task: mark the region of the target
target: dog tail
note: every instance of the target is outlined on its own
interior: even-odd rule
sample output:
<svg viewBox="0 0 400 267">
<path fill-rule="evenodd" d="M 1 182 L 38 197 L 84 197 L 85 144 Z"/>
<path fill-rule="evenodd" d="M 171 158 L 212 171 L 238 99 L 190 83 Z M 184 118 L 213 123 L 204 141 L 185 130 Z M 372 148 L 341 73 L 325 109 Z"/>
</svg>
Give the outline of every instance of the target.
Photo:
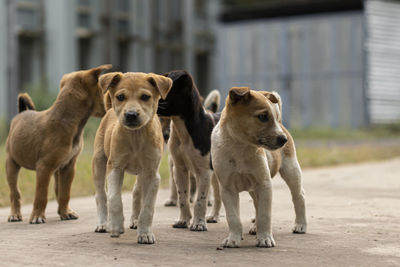
<svg viewBox="0 0 400 267">
<path fill-rule="evenodd" d="M 18 108 L 18 113 L 20 113 L 26 110 L 35 110 L 35 106 L 32 100 L 28 94 L 26 93 L 20 93 L 17 98 Z"/>
<path fill-rule="evenodd" d="M 106 113 L 109 109 L 113 108 L 112 107 L 111 96 L 109 92 L 107 91 L 104 96 L 104 105 Z"/>
<path fill-rule="evenodd" d="M 209 93 L 204 102 L 204 107 L 214 113 L 218 111 L 220 104 L 220 97 L 221 99 L 220 93 L 216 88 Z"/>
</svg>

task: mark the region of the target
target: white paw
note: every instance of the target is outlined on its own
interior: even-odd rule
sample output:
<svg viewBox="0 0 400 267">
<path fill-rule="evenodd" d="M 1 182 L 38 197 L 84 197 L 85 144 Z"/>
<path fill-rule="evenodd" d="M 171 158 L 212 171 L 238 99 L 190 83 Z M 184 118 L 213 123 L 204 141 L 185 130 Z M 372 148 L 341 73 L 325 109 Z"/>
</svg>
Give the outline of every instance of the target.
<svg viewBox="0 0 400 267">
<path fill-rule="evenodd" d="M 155 238 L 153 234 L 153 233 L 149 232 L 151 233 L 147 233 L 139 234 L 137 238 L 139 244 L 154 244 L 155 242 Z"/>
<path fill-rule="evenodd" d="M 270 235 L 265 238 L 257 238 L 256 245 L 258 247 L 265 247 L 270 248 L 268 247 L 273 247 L 275 246 L 275 242 L 272 236 L 273 235 Z"/>
<path fill-rule="evenodd" d="M 230 236 L 229 237 L 224 239 L 222 243 L 222 246 L 228 248 L 238 248 L 240 245 L 241 238 L 237 239 L 233 238 Z"/>
<path fill-rule="evenodd" d="M 199 219 L 198 221 L 197 219 L 197 223 L 193 222 L 194 223 L 190 226 L 190 230 L 193 231 L 207 231 L 207 227 L 206 223 L 203 219 Z"/>
<path fill-rule="evenodd" d="M 215 223 L 219 222 L 219 215 L 210 215 L 206 217 L 207 224 L 208 223 Z"/>
<path fill-rule="evenodd" d="M 293 233 L 298 234 L 305 234 L 307 230 L 307 224 L 305 223 L 295 223 L 294 227 L 293 228 Z"/>
<path fill-rule="evenodd" d="M 115 227 L 111 228 L 110 232 L 111 234 L 109 235 L 113 238 L 117 238 L 121 235 L 119 234 L 123 234 L 124 233 L 124 229 L 121 225 L 121 227 Z"/>
</svg>

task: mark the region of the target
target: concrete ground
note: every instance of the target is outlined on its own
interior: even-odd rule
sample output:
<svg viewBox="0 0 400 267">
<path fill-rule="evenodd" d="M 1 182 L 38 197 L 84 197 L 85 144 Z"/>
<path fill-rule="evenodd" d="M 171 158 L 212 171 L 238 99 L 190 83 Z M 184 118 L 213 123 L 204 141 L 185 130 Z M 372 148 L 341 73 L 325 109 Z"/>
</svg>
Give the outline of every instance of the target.
<svg viewBox="0 0 400 267">
<path fill-rule="evenodd" d="M 320 169 L 305 170 L 303 174 L 307 198 L 308 216 L 309 222 L 308 233 L 304 235 L 293 235 L 291 231 L 294 214 L 289 191 L 280 177 L 274 178 L 273 213 L 273 233 L 277 244 L 275 248 L 255 248 L 255 237 L 247 234 L 254 211 L 248 193 L 241 193 L 241 215 L 245 233 L 241 248 L 216 250 L 220 243 L 227 234 L 227 225 L 224 216 L 219 224 L 208 224 L 208 232 L 192 232 L 186 229 L 173 229 L 171 225 L 178 215 L 178 209 L 162 205 L 168 193 L 165 189 L 159 192 L 153 227 L 158 242 L 154 245 L 140 245 L 136 243 L 136 231 L 128 229 L 119 239 L 110 238 L 108 234 L 94 233 L 96 218 L 95 202 L 93 197 L 79 198 L 73 199 L 71 205 L 80 215 L 80 219 L 75 221 L 60 221 L 56 213 L 56 203 L 50 202 L 47 209 L 48 222 L 43 225 L 29 225 L 27 221 L 32 205 L 23 206 L 24 222 L 7 223 L 8 208 L 0 209 L 0 266 L 46 265 L 51 266 L 87 266 L 91 265 L 108 266 L 112 265 L 149 266 L 217 265 L 222 266 L 260 265 L 275 266 L 400 266 L 400 158 L 387 161 Z M 125 218 L 129 219 L 131 197 L 129 193 L 124 195 Z M 124 224 L 128 227 L 128 219 Z"/>
</svg>

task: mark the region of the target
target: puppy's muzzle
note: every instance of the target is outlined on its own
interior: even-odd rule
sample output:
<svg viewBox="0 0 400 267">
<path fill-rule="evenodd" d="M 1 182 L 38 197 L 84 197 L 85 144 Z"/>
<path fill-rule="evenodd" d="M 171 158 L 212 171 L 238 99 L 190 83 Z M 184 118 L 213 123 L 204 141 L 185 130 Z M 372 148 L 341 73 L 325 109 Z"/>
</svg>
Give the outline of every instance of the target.
<svg viewBox="0 0 400 267">
<path fill-rule="evenodd" d="M 133 127 L 141 125 L 140 124 L 140 122 L 139 113 L 135 111 L 129 111 L 124 114 L 124 124 L 129 127 Z"/>
</svg>

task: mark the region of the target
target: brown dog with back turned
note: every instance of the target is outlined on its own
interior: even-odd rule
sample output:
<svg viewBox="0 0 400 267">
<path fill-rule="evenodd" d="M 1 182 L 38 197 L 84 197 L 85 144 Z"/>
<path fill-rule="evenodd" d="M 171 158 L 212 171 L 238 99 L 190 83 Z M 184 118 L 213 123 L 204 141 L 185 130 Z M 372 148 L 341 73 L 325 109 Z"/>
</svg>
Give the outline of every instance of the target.
<svg viewBox="0 0 400 267">
<path fill-rule="evenodd" d="M 74 72 L 64 75 L 60 83 L 60 91 L 56 100 L 49 109 L 39 112 L 34 110 L 33 102 L 27 94 L 20 94 L 18 100 L 19 114 L 12 119 L 9 135 L 6 142 L 6 167 L 7 179 L 10 189 L 11 213 L 8 219 L 9 222 L 21 221 L 22 217 L 20 209 L 21 203 L 20 191 L 17 185 L 18 174 L 21 167 L 36 171 L 37 180 L 33 211 L 28 222 L 37 224 L 46 222 L 45 211 L 47 203 L 48 190 L 50 179 L 53 174 L 55 178 L 55 193 L 59 205 L 58 212 L 62 220 L 77 219 L 78 215 L 69 207 L 70 191 L 75 172 L 75 166 L 76 160 L 83 147 L 83 129 L 90 116 L 103 116 L 105 112 L 102 92 L 98 85 L 98 79 L 102 71 L 110 69 L 112 65 L 102 65 L 88 70 Z"/>
</svg>

